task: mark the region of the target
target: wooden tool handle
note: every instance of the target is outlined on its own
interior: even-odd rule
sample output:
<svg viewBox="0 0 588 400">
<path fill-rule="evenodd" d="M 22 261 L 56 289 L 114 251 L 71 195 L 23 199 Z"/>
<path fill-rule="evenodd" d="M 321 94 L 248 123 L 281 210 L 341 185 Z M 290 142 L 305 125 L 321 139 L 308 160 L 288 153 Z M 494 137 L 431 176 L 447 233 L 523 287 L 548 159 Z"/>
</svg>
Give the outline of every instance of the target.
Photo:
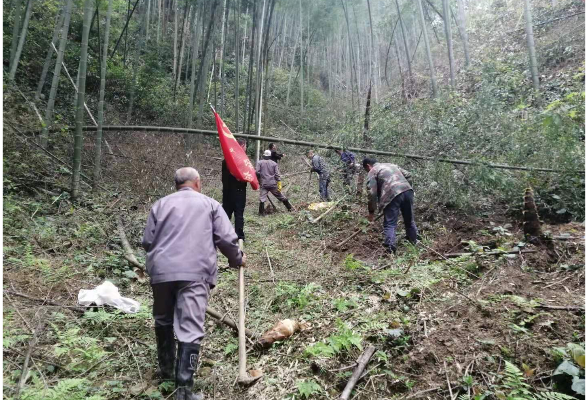
<svg viewBox="0 0 588 400">
<path fill-rule="evenodd" d="M 245 330 L 245 313 L 244 306 L 245 308 L 244 279 L 244 267 L 240 265 L 239 270 L 239 332 L 238 336 L 239 348 L 239 378 L 247 378 L 246 365 L 246 353 Z"/>
<path fill-rule="evenodd" d="M 357 231 L 347 238 L 342 242 L 337 245 L 337 247 L 341 247 L 342 246 L 353 238 L 357 236 L 358 234 L 362 232 L 362 228 L 359 228 Z M 384 214 L 382 214 L 384 213 L 380 214 L 373 220 L 375 221 L 370 222 L 370 225 L 379 220 Z"/>
<path fill-rule="evenodd" d="M 246 365 L 246 353 L 245 330 L 245 290 L 244 267 L 239 265 L 239 331 L 238 335 L 239 349 L 239 378 L 243 379 L 247 378 Z M 239 238 L 239 247 L 242 252 L 243 249 L 243 240 Z"/>
</svg>

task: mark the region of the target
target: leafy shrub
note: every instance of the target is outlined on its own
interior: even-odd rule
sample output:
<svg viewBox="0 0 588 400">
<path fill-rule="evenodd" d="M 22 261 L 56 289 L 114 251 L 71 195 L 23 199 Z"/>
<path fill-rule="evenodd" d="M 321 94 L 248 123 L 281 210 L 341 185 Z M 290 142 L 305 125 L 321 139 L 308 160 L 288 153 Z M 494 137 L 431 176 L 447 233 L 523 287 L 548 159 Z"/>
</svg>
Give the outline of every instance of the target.
<svg viewBox="0 0 588 400">
<path fill-rule="evenodd" d="M 309 398 L 315 394 L 322 392 L 323 391 L 322 387 L 314 380 L 312 379 L 307 381 L 308 380 L 299 381 L 297 384 L 298 393 L 300 397 L 305 399 Z"/>
<path fill-rule="evenodd" d="M 67 369 L 78 372 L 84 371 L 92 365 L 105 357 L 108 353 L 98 345 L 98 339 L 81 334 L 81 328 L 70 328 L 63 332 L 59 330 L 56 326 L 52 324 L 58 336 L 58 343 L 54 347 L 54 353 L 56 357 L 63 360 L 66 364 Z"/>
<path fill-rule="evenodd" d="M 534 394 L 530 385 L 525 382 L 525 377 L 519 368 L 513 364 L 505 360 L 505 374 L 499 389 L 496 393 L 496 397 L 508 400 L 572 400 L 576 398 L 561 393 L 551 392 L 542 392 Z"/>
<path fill-rule="evenodd" d="M 338 298 L 340 299 L 334 299 L 332 303 L 334 307 L 335 308 L 340 312 L 346 312 L 349 308 L 353 308 L 357 307 L 357 303 L 352 299 L 348 300 L 343 298 Z"/>
<path fill-rule="evenodd" d="M 354 254 L 351 254 L 347 255 L 344 261 L 344 265 L 347 270 L 353 271 L 358 269 L 365 270 L 369 270 L 369 267 L 365 266 L 361 261 L 354 258 Z"/>
<path fill-rule="evenodd" d="M 305 351 L 306 354 L 315 357 L 324 357 L 329 358 L 340 353 L 349 351 L 352 347 L 356 347 L 357 349 L 362 350 L 362 337 L 356 334 L 350 329 L 340 320 L 337 321 L 338 327 L 338 333 L 327 338 L 326 342 L 318 342 L 307 347 Z"/>
<path fill-rule="evenodd" d="M 279 301 L 284 304 L 290 309 L 300 309 L 305 308 L 315 297 L 314 292 L 318 290 L 320 286 L 312 282 L 304 286 L 300 286 L 292 283 L 284 282 L 279 282 L 276 288 L 276 294 Z"/>
<path fill-rule="evenodd" d="M 42 384 L 41 384 L 26 388 L 21 395 L 21 400 L 59 400 L 63 399 L 74 400 L 105 400 L 106 398 L 100 395 L 91 395 L 91 382 L 86 379 L 73 378 L 75 379 L 65 379 L 58 382 L 55 386 L 45 390 L 42 389 Z"/>
</svg>

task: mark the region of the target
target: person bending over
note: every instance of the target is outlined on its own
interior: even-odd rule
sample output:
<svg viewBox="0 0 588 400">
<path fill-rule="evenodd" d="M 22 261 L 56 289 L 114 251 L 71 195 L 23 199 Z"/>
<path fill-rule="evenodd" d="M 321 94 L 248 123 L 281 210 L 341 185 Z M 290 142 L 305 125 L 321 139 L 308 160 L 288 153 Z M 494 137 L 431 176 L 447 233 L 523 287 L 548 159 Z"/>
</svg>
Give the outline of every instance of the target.
<svg viewBox="0 0 588 400">
<path fill-rule="evenodd" d="M 413 206 L 414 192 L 408 180 L 412 176 L 409 172 L 394 164 L 384 163 L 378 163 L 375 158 L 365 157 L 363 161 L 363 169 L 368 172 L 367 183 L 369 220 L 373 221 L 376 208 L 384 214 L 384 228 L 385 240 L 384 245 L 388 253 L 396 253 L 396 230 L 399 214 L 402 213 L 408 240 L 415 245 L 419 236 L 413 213 Z"/>
</svg>

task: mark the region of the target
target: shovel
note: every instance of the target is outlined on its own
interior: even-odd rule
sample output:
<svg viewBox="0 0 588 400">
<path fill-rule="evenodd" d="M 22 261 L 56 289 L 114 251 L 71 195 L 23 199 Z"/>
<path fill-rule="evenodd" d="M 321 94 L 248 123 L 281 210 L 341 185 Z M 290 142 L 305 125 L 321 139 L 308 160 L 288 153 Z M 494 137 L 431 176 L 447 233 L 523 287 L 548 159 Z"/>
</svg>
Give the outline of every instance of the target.
<svg viewBox="0 0 588 400">
<path fill-rule="evenodd" d="M 244 267 L 239 265 L 239 332 L 238 336 L 239 344 L 239 370 L 238 383 L 244 386 L 248 386 L 253 384 L 263 376 L 262 374 L 252 377 L 248 375 L 246 367 L 246 345 L 245 336 L 246 338 L 245 329 L 245 290 Z M 243 240 L 239 239 L 239 248 L 243 251 Z"/>
</svg>

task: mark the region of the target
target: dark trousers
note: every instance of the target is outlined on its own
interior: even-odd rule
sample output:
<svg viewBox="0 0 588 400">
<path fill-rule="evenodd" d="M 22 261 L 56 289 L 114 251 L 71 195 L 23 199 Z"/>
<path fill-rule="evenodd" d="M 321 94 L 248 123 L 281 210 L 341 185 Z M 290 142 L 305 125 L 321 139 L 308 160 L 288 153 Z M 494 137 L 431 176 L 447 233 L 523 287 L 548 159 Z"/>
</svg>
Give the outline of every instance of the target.
<svg viewBox="0 0 588 400">
<path fill-rule="evenodd" d="M 418 232 L 414 219 L 413 212 L 413 205 L 414 193 L 411 189 L 396 196 L 389 205 L 384 208 L 384 223 L 385 245 L 395 250 L 396 248 L 396 229 L 399 215 L 401 212 L 404 222 L 407 236 L 410 242 L 416 243 Z"/>
<path fill-rule="evenodd" d="M 235 189 L 223 191 L 223 198 L 222 205 L 230 221 L 233 214 L 235 215 L 235 231 L 239 239 L 245 239 L 244 230 L 244 213 L 246 202 L 246 190 Z"/>
<path fill-rule="evenodd" d="M 343 178 L 344 184 L 346 187 L 350 187 L 356 171 L 355 169 L 355 165 L 353 164 L 351 165 L 346 165 L 343 170 Z"/>
<path fill-rule="evenodd" d="M 153 315 L 156 327 L 173 325 L 174 331 L 179 342 L 199 344 L 204 336 L 205 332 L 204 322 L 210 288 L 209 284 L 204 281 L 171 281 L 152 285 L 153 297 Z"/>
<path fill-rule="evenodd" d="M 330 176 L 327 174 L 319 174 L 319 190 L 320 196 L 322 201 L 330 201 L 330 198 L 328 190 L 328 186 L 330 182 Z"/>
</svg>

